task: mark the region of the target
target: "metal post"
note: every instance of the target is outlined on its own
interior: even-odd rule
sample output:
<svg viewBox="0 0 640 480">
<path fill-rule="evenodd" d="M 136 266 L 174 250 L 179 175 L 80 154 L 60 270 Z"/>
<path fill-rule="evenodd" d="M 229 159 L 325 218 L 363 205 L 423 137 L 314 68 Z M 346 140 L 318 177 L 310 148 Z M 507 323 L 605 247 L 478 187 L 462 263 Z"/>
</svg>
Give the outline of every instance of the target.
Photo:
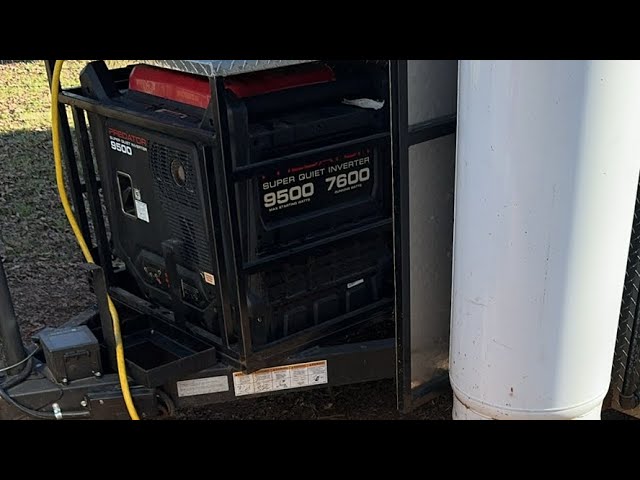
<svg viewBox="0 0 640 480">
<path fill-rule="evenodd" d="M 26 353 L 22 340 L 9 289 L 7 279 L 2 261 L 0 259 L 0 340 L 4 347 L 7 364 L 12 365 L 16 364 L 24 360 Z M 15 373 L 10 370 L 9 373 Z"/>
</svg>

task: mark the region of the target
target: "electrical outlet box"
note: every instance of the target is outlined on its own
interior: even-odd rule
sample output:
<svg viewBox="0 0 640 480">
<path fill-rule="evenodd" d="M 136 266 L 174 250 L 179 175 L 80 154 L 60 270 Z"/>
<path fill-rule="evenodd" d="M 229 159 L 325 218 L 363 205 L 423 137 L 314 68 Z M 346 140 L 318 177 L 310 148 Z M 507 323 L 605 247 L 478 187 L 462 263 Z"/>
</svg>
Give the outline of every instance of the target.
<svg viewBox="0 0 640 480">
<path fill-rule="evenodd" d="M 66 383 L 76 380 L 102 374 L 102 368 L 98 341 L 88 327 L 84 326 L 53 329 L 48 329 L 40 333 L 39 337 L 44 354 L 47 366 L 55 380 L 61 383 Z"/>
</svg>

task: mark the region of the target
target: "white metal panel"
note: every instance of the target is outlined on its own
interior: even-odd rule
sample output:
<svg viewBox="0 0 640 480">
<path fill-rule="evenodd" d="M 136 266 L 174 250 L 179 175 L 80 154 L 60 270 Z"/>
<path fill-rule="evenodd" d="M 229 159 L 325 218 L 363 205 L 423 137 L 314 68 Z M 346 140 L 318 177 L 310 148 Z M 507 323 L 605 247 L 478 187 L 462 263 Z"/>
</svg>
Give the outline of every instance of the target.
<svg viewBox="0 0 640 480">
<path fill-rule="evenodd" d="M 456 114 L 457 86 L 457 60 L 409 60 L 407 64 L 408 100 L 408 125 L 413 125 L 447 115 Z"/>
<path fill-rule="evenodd" d="M 430 380 L 436 371 L 446 372 L 448 365 L 448 351 L 451 290 L 451 258 L 453 227 L 453 199 L 455 152 L 455 135 L 449 135 L 409 147 L 409 181 L 410 243 L 410 278 L 411 384 L 414 388 Z"/>
<path fill-rule="evenodd" d="M 640 162 L 640 63 L 635 61 L 464 61 L 460 62 L 453 288 L 450 357 L 450 378 L 455 393 L 454 418 L 597 418 L 609 384 Z"/>
</svg>

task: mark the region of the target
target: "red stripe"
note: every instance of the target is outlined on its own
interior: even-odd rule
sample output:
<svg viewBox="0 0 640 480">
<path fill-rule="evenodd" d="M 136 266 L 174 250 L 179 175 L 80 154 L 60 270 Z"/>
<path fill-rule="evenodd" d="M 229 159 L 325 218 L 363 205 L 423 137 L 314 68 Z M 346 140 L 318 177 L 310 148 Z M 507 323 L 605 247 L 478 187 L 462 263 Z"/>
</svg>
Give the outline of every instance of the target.
<svg viewBox="0 0 640 480">
<path fill-rule="evenodd" d="M 226 78 L 224 82 L 226 88 L 231 91 L 239 98 L 243 98 L 265 94 L 292 88 L 330 82 L 335 80 L 335 75 L 332 69 L 326 65 L 314 64 L 308 65 L 301 65 L 294 68 L 276 69 L 236 76 Z"/>
<path fill-rule="evenodd" d="M 142 65 L 139 65 L 134 67 L 130 75 L 129 82 L 129 86 L 130 90 L 136 91 L 148 94 L 201 108 L 207 108 L 209 104 L 211 96 L 209 84 L 206 78 L 175 71 Z"/>
<path fill-rule="evenodd" d="M 211 98 L 210 84 L 207 78 L 175 71 L 143 65 L 136 65 L 129 76 L 129 89 L 201 108 L 207 108 Z M 270 70 L 252 73 L 226 78 L 224 82 L 225 88 L 231 91 L 239 98 L 254 96 L 299 87 L 334 81 L 335 77 L 333 70 L 325 65 L 312 64 L 314 65 L 302 65 L 294 68 Z"/>
</svg>

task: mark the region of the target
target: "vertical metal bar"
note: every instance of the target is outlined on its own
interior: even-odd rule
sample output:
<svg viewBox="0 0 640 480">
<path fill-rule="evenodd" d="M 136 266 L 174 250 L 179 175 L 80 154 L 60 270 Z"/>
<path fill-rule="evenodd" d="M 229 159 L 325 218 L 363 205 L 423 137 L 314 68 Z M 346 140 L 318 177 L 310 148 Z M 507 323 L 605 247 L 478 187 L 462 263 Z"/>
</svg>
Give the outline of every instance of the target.
<svg viewBox="0 0 640 480">
<path fill-rule="evenodd" d="M 87 266 L 91 279 L 94 292 L 96 296 L 100 319 L 102 332 L 105 344 L 106 344 L 112 366 L 115 366 L 115 337 L 113 329 L 113 323 L 108 305 L 107 286 L 104 271 L 100 266 L 93 264 L 88 264 Z"/>
<path fill-rule="evenodd" d="M 80 228 L 85 239 L 89 238 L 90 233 L 89 229 L 87 216 L 82 193 L 82 186 L 80 181 L 76 157 L 74 151 L 69 122 L 65 106 L 60 103 L 59 113 L 59 117 L 62 141 L 61 144 L 64 169 L 67 175 L 73 209 Z M 45 63 L 49 85 L 51 87 L 53 71 L 55 64 L 55 60 L 47 60 Z"/>
<path fill-rule="evenodd" d="M 26 353 L 21 337 L 19 327 L 9 289 L 7 279 L 2 260 L 0 258 L 0 339 L 4 347 L 6 360 L 8 365 L 14 365 L 25 359 Z M 11 370 L 7 373 L 14 374 Z"/>
<path fill-rule="evenodd" d="M 99 265 L 103 267 L 105 275 L 108 281 L 111 281 L 113 274 L 111 260 L 111 251 L 109 246 L 99 193 L 99 189 L 93 159 L 85 117 L 84 110 L 78 107 L 73 107 L 72 110 L 78 144 L 79 158 L 82 164 L 84 175 L 84 182 L 86 189 L 97 245 Z M 90 241 L 90 237 L 86 236 L 87 241 Z"/>
<path fill-rule="evenodd" d="M 237 307 L 236 313 L 239 320 L 242 339 L 243 352 L 247 367 L 249 363 L 247 360 L 251 355 L 253 351 L 250 326 L 247 314 L 246 293 L 244 286 L 244 275 L 241 271 L 242 259 L 240 237 L 237 222 L 234 222 L 234 218 L 237 214 L 234 186 L 228 174 L 231 170 L 231 157 L 228 133 L 228 121 L 226 113 L 226 105 L 224 101 L 224 86 L 222 78 L 216 78 L 211 80 L 212 92 L 212 102 L 214 127 L 217 135 L 217 142 L 219 161 L 215 163 L 216 173 L 216 182 L 219 204 L 221 211 L 220 219 L 224 230 L 228 233 L 223 240 L 225 249 L 229 254 L 224 257 L 233 259 L 227 267 L 228 279 L 237 279 L 235 290 L 236 296 L 235 300 Z"/>
<path fill-rule="evenodd" d="M 412 401 L 411 390 L 411 355 L 410 340 L 411 336 L 410 325 L 411 314 L 410 307 L 410 285 L 409 244 L 410 214 L 409 210 L 408 119 L 408 103 L 407 60 L 392 60 L 390 65 L 391 128 L 392 132 L 392 179 L 394 238 L 395 292 L 396 351 L 397 373 L 396 381 L 398 409 L 402 411 L 410 410 Z"/>
<path fill-rule="evenodd" d="M 83 235 L 85 239 L 90 238 L 90 233 L 87 214 L 86 212 L 76 157 L 74 153 L 67 113 L 65 108 L 62 105 L 59 111 L 61 128 L 63 141 L 62 146 L 63 154 L 73 206 L 76 217 Z"/>
<path fill-rule="evenodd" d="M 212 258 L 216 258 L 216 262 L 218 269 L 220 300 L 222 312 L 222 318 L 219 322 L 222 337 L 227 347 L 230 347 L 230 338 L 233 331 L 233 319 L 230 298 L 230 291 L 234 290 L 234 286 L 229 281 L 228 268 L 219 252 L 223 252 L 225 241 L 222 236 L 220 207 L 221 203 L 216 200 L 218 189 L 216 185 L 217 175 L 215 167 L 216 161 L 212 148 L 208 146 L 204 146 L 202 150 L 205 163 L 205 177 L 204 181 L 210 196 L 206 200 L 211 217 L 212 233 L 214 240 L 214 248 L 210 249 Z M 219 142 L 219 136 L 216 132 L 217 137 L 216 142 Z"/>
<path fill-rule="evenodd" d="M 73 202 L 73 208 L 83 237 L 89 242 L 91 241 L 91 232 L 89 229 L 89 221 L 87 217 L 87 211 L 84 204 L 84 198 L 82 194 L 82 185 L 80 181 L 80 175 L 78 171 L 78 165 L 75 155 L 67 161 L 66 167 L 67 175 L 69 179 L 69 186 L 71 190 L 71 195 Z M 76 126 L 76 138 L 78 141 L 78 149 L 81 149 L 80 137 Z M 64 119 L 68 128 L 67 114 L 63 105 L 60 111 L 65 111 L 64 115 Z M 77 122 L 75 111 L 73 113 L 73 121 L 77 126 Z"/>
<path fill-rule="evenodd" d="M 46 73 L 49 86 L 50 87 L 51 87 L 53 72 L 55 66 L 56 60 L 54 59 L 47 59 L 49 60 L 44 60 Z"/>
</svg>

